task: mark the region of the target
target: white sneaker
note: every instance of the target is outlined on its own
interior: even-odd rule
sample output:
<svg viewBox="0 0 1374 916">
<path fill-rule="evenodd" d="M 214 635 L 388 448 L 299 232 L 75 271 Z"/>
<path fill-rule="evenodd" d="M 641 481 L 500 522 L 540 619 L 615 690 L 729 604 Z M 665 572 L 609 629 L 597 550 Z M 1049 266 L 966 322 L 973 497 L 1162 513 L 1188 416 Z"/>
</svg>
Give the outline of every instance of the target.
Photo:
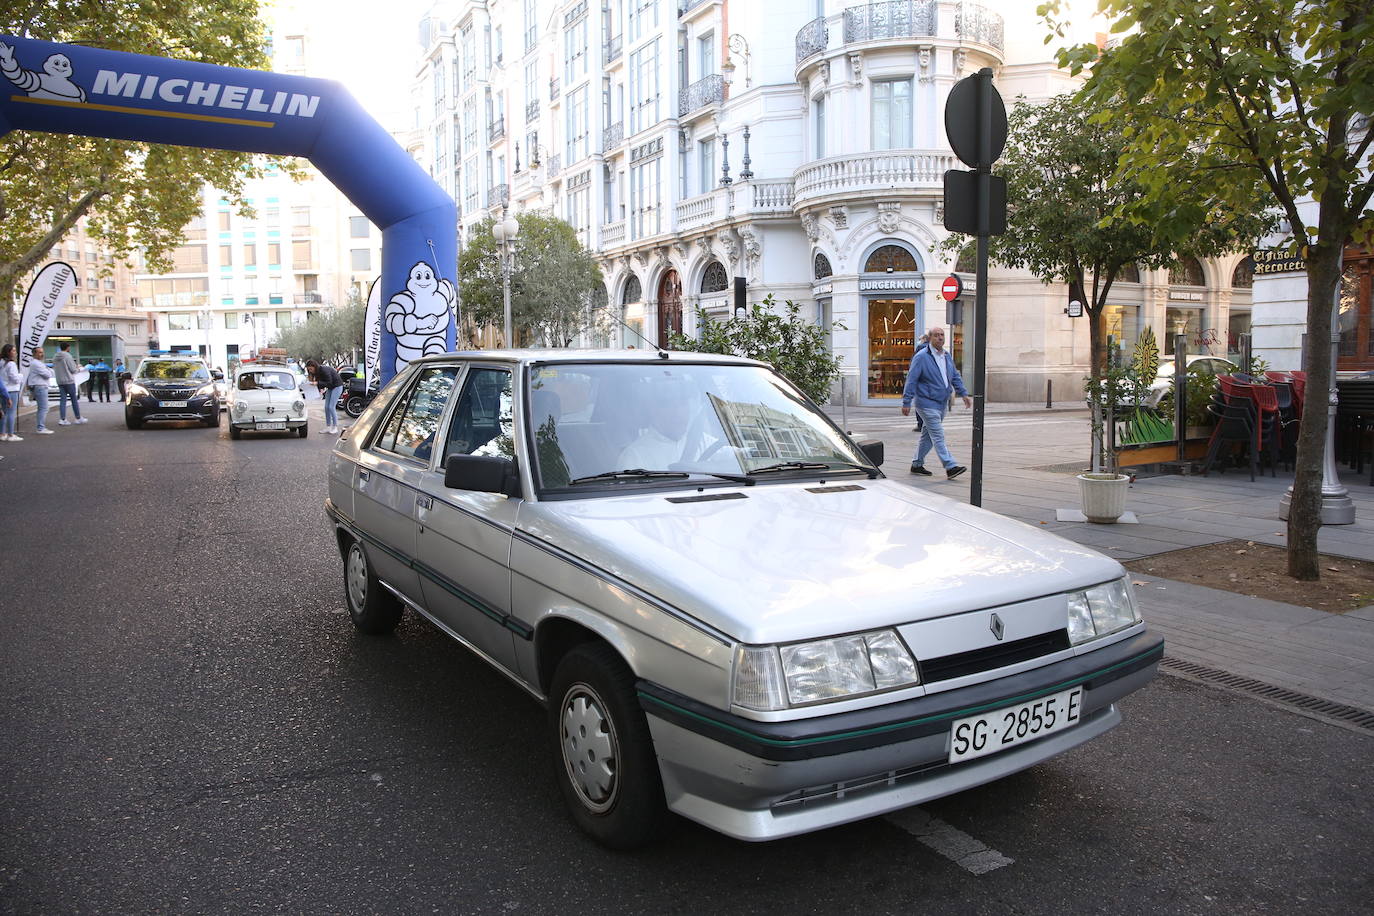
<svg viewBox="0 0 1374 916">
<path fill-rule="evenodd" d="M 36 434 L 53 434 L 54 431 L 45 428 L 36 430 Z"/>
<path fill-rule="evenodd" d="M 17 442 L 24 441 L 23 438 L 13 434 L 9 436 L 9 441 L 13 442 Z"/>
<path fill-rule="evenodd" d="M 58 423 L 59 426 L 67 426 L 71 425 L 71 421 L 65 419 L 61 419 Z"/>
<path fill-rule="evenodd" d="M 88 422 L 88 418 L 77 418 L 74 422 L 78 424 L 84 424 Z"/>
</svg>

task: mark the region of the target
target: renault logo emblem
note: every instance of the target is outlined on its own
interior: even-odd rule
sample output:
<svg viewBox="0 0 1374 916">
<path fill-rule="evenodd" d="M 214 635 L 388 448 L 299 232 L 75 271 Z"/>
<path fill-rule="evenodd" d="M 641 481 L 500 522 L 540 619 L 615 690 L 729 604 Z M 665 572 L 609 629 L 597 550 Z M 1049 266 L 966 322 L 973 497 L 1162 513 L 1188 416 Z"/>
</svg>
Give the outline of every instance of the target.
<svg viewBox="0 0 1374 916">
<path fill-rule="evenodd" d="M 993 634 L 999 642 L 1003 639 L 1005 630 L 1004 623 L 998 614 L 994 612 L 991 616 L 990 623 L 990 628 Z"/>
</svg>

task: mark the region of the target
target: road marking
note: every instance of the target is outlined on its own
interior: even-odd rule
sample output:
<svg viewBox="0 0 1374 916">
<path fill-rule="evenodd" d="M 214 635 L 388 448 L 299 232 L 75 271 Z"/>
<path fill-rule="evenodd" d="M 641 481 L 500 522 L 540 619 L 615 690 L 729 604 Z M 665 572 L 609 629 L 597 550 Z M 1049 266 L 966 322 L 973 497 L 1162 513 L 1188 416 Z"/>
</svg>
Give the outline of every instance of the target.
<svg viewBox="0 0 1374 916">
<path fill-rule="evenodd" d="M 886 819 L 914 836 L 924 845 L 975 875 L 980 875 L 1013 864 L 1014 860 L 1005 856 L 962 831 L 934 817 L 919 807 L 914 807 L 889 814 Z"/>
</svg>

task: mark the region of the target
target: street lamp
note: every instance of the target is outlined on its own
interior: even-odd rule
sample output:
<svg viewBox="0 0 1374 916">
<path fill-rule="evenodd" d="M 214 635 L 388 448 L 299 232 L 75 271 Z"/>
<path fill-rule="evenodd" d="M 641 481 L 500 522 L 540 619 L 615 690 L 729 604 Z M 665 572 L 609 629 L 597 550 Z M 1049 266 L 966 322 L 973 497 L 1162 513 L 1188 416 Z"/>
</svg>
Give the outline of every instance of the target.
<svg viewBox="0 0 1374 916">
<path fill-rule="evenodd" d="M 512 246 L 519 233 L 519 226 L 516 218 L 503 210 L 503 218 L 493 224 L 492 233 L 495 240 L 500 246 L 500 263 L 503 291 L 504 329 L 504 343 L 507 348 L 513 347 L 512 328 L 512 319 L 510 295 L 510 280 L 513 269 L 513 253 Z"/>
</svg>

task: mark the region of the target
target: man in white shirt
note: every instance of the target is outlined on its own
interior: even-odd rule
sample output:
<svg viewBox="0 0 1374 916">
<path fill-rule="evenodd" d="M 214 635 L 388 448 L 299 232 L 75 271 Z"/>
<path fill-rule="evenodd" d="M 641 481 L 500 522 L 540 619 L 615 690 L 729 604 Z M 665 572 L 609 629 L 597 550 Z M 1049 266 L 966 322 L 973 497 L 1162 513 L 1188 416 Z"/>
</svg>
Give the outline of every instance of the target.
<svg viewBox="0 0 1374 916">
<path fill-rule="evenodd" d="M 648 408 L 649 426 L 642 431 L 638 438 L 623 449 L 618 460 L 618 469 L 667 470 L 672 464 L 682 460 L 692 413 L 689 387 L 674 380 L 667 380 L 648 387 L 652 398 Z"/>
</svg>

